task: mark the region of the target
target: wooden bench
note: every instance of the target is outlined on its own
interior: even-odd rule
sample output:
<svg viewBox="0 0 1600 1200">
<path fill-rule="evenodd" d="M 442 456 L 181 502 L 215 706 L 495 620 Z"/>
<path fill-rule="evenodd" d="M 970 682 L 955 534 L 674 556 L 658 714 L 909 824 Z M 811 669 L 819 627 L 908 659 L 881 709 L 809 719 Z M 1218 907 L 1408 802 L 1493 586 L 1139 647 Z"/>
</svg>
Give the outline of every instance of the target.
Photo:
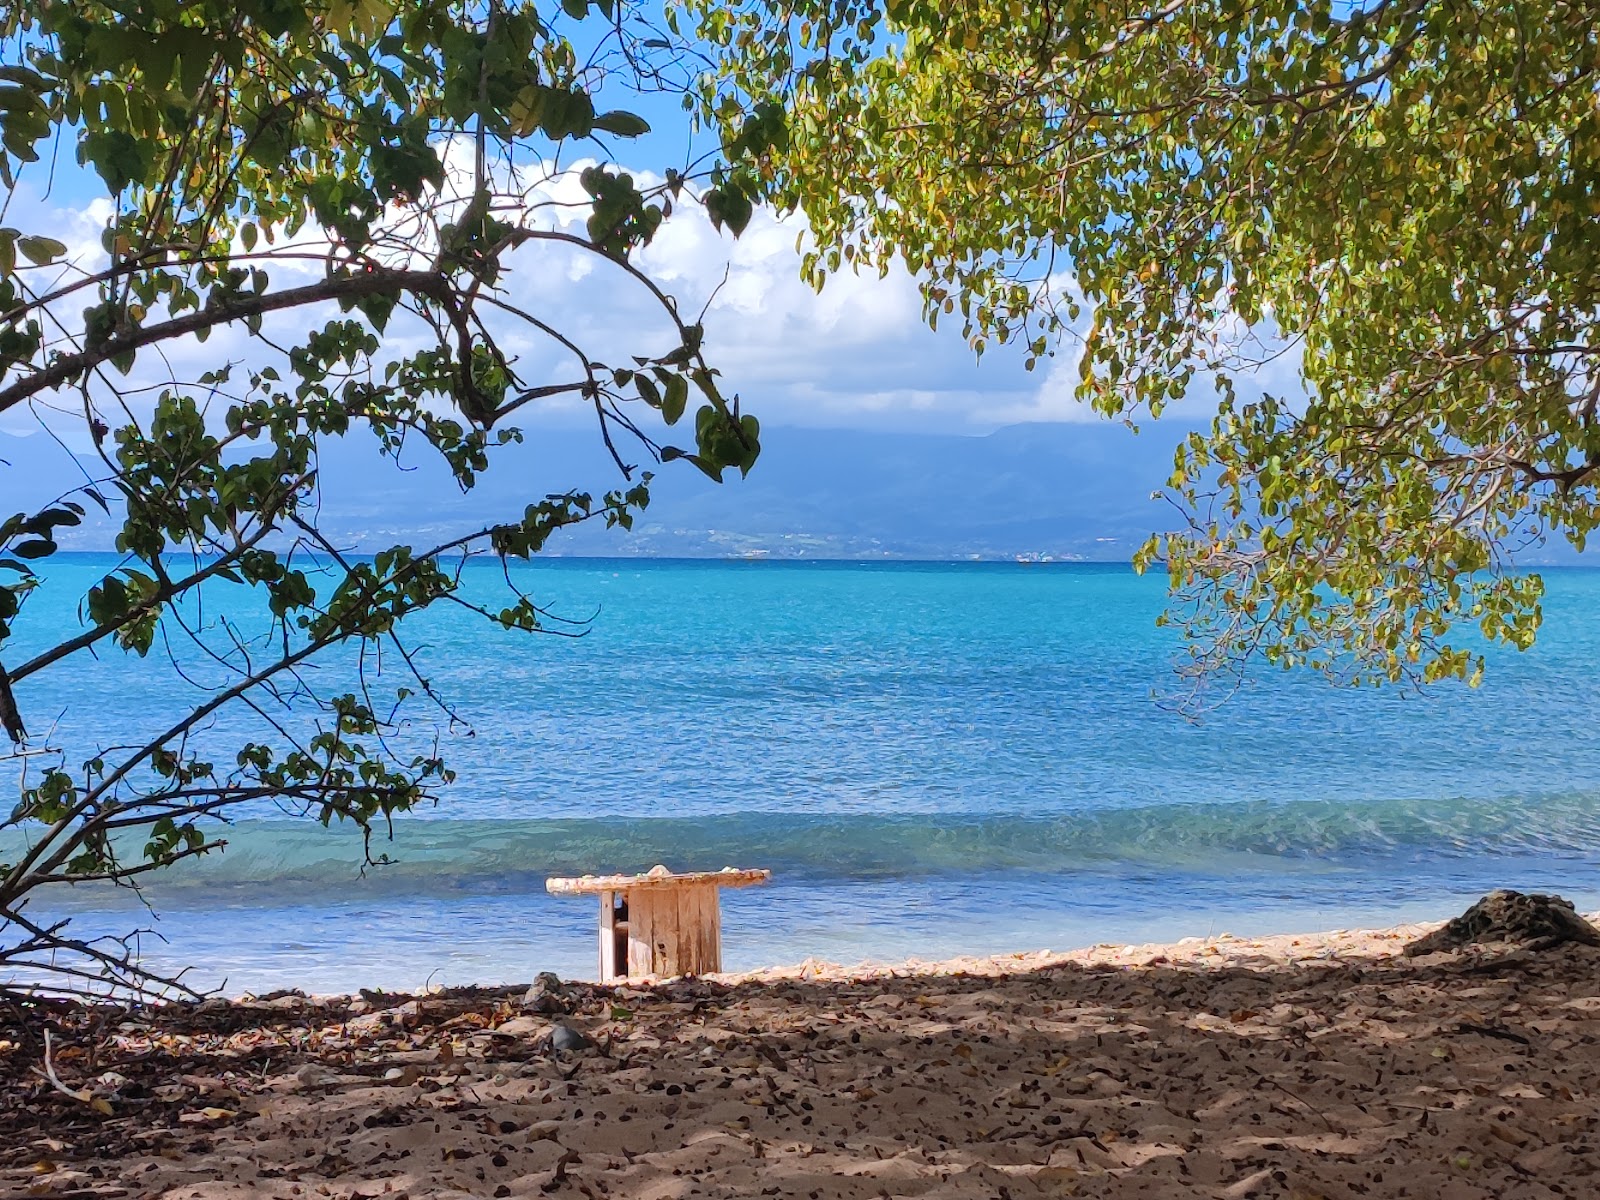
<svg viewBox="0 0 1600 1200">
<path fill-rule="evenodd" d="M 601 982 L 650 976 L 699 975 L 721 971 L 721 936 L 718 888 L 743 887 L 768 882 L 772 872 L 762 869 L 739 870 L 730 867 L 719 871 L 675 874 L 660 864 L 645 874 L 551 878 L 546 881 L 547 892 L 557 896 L 599 895 L 599 976 Z"/>
</svg>

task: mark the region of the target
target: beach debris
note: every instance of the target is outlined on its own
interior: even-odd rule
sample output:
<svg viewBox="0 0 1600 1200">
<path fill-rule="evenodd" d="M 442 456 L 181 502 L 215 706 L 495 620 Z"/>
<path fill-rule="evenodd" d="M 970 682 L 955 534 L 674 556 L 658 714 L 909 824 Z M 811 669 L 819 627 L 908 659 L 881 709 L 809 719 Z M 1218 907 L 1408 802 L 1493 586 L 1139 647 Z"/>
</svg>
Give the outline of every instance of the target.
<svg viewBox="0 0 1600 1200">
<path fill-rule="evenodd" d="M 231 1120 L 239 1115 L 238 1111 L 214 1106 L 208 1106 L 197 1110 L 189 1111 L 179 1114 L 178 1119 L 180 1123 L 191 1124 L 203 1124 Z"/>
<path fill-rule="evenodd" d="M 565 1014 L 573 1011 L 576 1002 L 570 991 L 556 974 L 546 971 L 537 976 L 522 1000 L 522 1007 L 537 1013 L 549 1015 Z"/>
<path fill-rule="evenodd" d="M 1456 950 L 1470 944 L 1512 944 L 1536 951 L 1571 942 L 1600 947 L 1600 931 L 1577 913 L 1573 903 L 1557 895 L 1527 894 L 1501 888 L 1490 893 L 1440 928 L 1406 945 L 1402 952 L 1408 957 Z"/>
<path fill-rule="evenodd" d="M 94 1110 L 104 1116 L 112 1116 L 114 1110 L 107 1100 L 88 1089 L 74 1089 L 65 1084 L 57 1074 L 52 1059 L 53 1052 L 52 1031 L 47 1028 L 44 1032 L 44 1051 L 43 1068 L 31 1067 L 32 1073 L 44 1079 L 59 1093 L 89 1106 Z"/>
</svg>

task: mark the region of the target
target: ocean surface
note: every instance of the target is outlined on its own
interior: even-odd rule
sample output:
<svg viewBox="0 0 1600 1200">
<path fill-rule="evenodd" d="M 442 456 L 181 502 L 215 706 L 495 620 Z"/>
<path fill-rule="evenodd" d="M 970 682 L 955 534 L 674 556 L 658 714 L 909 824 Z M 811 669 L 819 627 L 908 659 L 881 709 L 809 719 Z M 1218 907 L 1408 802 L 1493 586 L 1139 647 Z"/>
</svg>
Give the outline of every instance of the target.
<svg viewBox="0 0 1600 1200">
<path fill-rule="evenodd" d="M 169 871 L 136 896 L 96 886 L 39 900 L 85 933 L 147 928 L 146 959 L 228 992 L 528 981 L 539 970 L 594 977 L 594 901 L 547 896 L 547 875 L 647 868 L 771 867 L 771 885 L 723 894 L 725 963 L 731 970 L 816 957 L 851 962 L 1361 925 L 1450 915 L 1492 886 L 1553 890 L 1600 907 L 1600 671 L 1600 570 L 1552 569 L 1541 643 L 1530 653 L 1495 652 L 1481 689 L 1344 690 L 1313 676 L 1266 671 L 1198 725 L 1157 702 L 1174 691 L 1175 634 L 1156 628 L 1165 582 L 1110 565 L 711 562 L 556 559 L 517 569 L 517 582 L 588 632 L 576 638 L 498 633 L 459 608 L 425 614 L 410 628 L 426 677 L 454 703 L 462 723 L 436 732 L 459 777 L 438 806 L 397 821 L 391 839 L 373 847 L 397 861 L 363 871 L 357 837 L 260 805 L 227 830 L 227 851 Z M 136 743 L 196 698 L 208 664 L 173 638 L 188 683 L 163 657 L 80 656 L 18 686 L 30 726 L 80 759 L 97 746 Z M 48 585 L 29 601 L 10 662 L 76 629 L 83 592 L 114 559 L 70 554 L 50 561 Z M 252 713 L 222 717 L 198 737 L 221 750 L 262 731 Z M 399 744 L 431 745 L 439 722 L 413 701 Z M 250 614 L 251 598 L 214 593 L 198 621 Z M 471 564 L 467 591 L 494 598 L 499 568 Z M 321 667 L 319 686 L 348 683 L 351 662 Z M 0 788 L 18 786 L 14 760 L 0 765 Z"/>
</svg>

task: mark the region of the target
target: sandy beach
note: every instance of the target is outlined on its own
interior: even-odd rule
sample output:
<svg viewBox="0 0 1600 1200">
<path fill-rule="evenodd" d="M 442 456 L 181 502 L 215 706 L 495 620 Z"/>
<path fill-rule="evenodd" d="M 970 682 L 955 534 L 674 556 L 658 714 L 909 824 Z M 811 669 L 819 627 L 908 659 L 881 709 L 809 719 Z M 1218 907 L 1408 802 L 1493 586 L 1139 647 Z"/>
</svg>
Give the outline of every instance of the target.
<svg viewBox="0 0 1600 1200">
<path fill-rule="evenodd" d="M 1252 939 L 1228 938 L 856 968 L 813 962 L 747 974 L 611 988 L 569 983 L 542 1006 L 570 1005 L 570 1015 L 524 1007 L 524 988 L 349 999 L 289 995 L 117 1015 L 62 1007 L 51 1020 L 54 1085 L 41 1074 L 40 1020 L 0 1008 L 0 1196 L 269 1198 L 712 1197 L 1190 1197 L 1352 1200 L 1356 1197 L 1522 1198 L 1595 1195 L 1600 1126 L 1600 951 L 1574 945 L 1541 952 L 1493 947 L 1407 959 L 1398 950 L 1430 925 Z M 595 1045 L 560 1051 L 549 1044 L 557 1020 Z"/>
</svg>

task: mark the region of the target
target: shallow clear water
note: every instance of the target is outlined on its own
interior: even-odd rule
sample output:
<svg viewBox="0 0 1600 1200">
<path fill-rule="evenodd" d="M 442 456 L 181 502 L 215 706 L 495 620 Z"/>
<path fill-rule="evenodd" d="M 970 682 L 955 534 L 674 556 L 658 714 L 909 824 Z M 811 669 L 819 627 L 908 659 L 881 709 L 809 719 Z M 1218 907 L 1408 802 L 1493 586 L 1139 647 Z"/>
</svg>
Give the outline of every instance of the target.
<svg viewBox="0 0 1600 1200">
<path fill-rule="evenodd" d="M 319 989 L 527 979 L 538 970 L 592 973 L 593 902 L 546 897 L 546 874 L 650 867 L 771 866 L 773 885 L 724 896 L 726 964 L 1004 951 L 1201 934 L 1332 927 L 1449 913 L 1491 886 L 1541 887 L 1600 904 L 1600 745 L 1593 736 L 1600 571 L 1552 570 L 1545 630 L 1534 653 L 1496 654 L 1483 688 L 1440 687 L 1425 694 L 1339 690 L 1314 677 L 1268 673 L 1197 727 L 1154 702 L 1172 687 L 1173 635 L 1155 628 L 1163 583 L 1108 566 L 727 563 L 554 560 L 521 569 L 518 579 L 562 614 L 595 619 L 581 640 L 497 634 L 461 611 L 429 613 L 413 627 L 429 676 L 474 727 L 442 743 L 461 776 L 439 807 L 400 822 L 388 851 L 399 862 L 361 875 L 356 840 L 262 807 L 230 831 L 227 853 L 174 871 L 147 891 L 167 944 L 147 943 L 152 958 L 237 990 L 289 986 Z M 59 716 L 53 741 L 81 751 L 157 729 L 195 695 L 162 662 L 111 655 L 25 681 L 18 698 L 27 713 Z M 65 556 L 29 607 L 20 640 L 37 646 L 77 625 L 76 603 L 108 558 Z M 55 902 L 88 929 L 149 923 L 124 897 L 89 888 Z M 202 735 L 220 748 L 259 731 L 235 716 Z M 472 566 L 470 589 L 490 595 L 495 569 Z"/>
</svg>

